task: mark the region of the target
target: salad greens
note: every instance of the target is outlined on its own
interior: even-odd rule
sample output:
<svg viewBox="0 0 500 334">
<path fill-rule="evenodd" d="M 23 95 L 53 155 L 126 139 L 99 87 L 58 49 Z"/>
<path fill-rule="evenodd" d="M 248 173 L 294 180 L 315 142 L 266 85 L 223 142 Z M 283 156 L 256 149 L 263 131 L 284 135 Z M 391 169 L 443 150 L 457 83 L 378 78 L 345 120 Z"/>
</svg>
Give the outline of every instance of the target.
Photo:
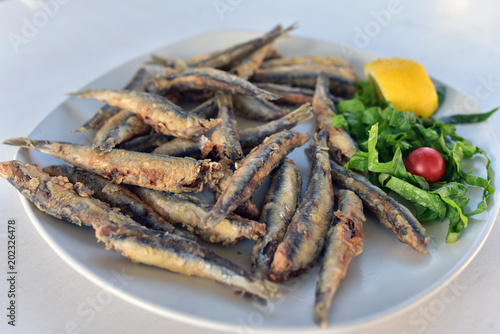
<svg viewBox="0 0 500 334">
<path fill-rule="evenodd" d="M 360 149 L 345 166 L 346 169 L 354 169 L 368 173 L 371 182 L 387 191 L 392 190 L 415 205 L 417 219 L 421 222 L 449 219 L 450 223 L 446 241 L 452 243 L 456 241 L 463 229 L 467 227 L 469 217 L 484 212 L 487 207 L 487 198 L 495 192 L 492 186 L 491 161 L 483 150 L 475 146 L 468 140 L 457 135 L 454 124 L 463 123 L 472 123 L 484 121 L 499 108 L 483 114 L 465 115 L 457 115 L 437 120 L 431 118 L 424 120 L 420 117 L 415 116 L 413 112 L 396 110 L 392 104 L 378 98 L 375 86 L 371 83 L 360 82 L 358 90 L 353 99 L 342 101 L 337 105 L 337 115 L 333 117 L 332 122 L 335 127 L 343 127 L 356 141 Z M 444 158 L 446 165 L 445 175 L 440 182 L 428 183 L 423 177 L 414 175 L 406 171 L 404 160 L 408 154 L 419 147 L 430 147 L 436 149 Z M 485 156 L 486 179 L 475 175 L 473 170 L 464 170 L 464 162 L 477 155 Z M 474 211 L 464 213 L 464 208 L 472 198 L 466 194 L 470 186 L 482 188 L 482 198 Z M 441 102 L 444 98 L 444 90 L 439 88 Z"/>
</svg>

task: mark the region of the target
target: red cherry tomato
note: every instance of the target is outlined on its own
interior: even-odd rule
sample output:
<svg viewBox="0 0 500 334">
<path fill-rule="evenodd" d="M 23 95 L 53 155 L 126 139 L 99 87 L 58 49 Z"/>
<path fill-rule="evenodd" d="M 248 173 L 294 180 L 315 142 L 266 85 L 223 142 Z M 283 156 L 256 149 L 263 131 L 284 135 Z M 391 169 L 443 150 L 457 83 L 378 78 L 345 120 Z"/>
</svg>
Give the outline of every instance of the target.
<svg viewBox="0 0 500 334">
<path fill-rule="evenodd" d="M 428 182 L 438 182 L 444 176 L 446 167 L 445 162 L 442 156 L 439 152 L 432 148 L 426 147 L 422 147 L 417 149 L 416 149 L 409 154 L 404 163 L 407 171 L 412 174 L 416 175 L 421 176 Z"/>
</svg>

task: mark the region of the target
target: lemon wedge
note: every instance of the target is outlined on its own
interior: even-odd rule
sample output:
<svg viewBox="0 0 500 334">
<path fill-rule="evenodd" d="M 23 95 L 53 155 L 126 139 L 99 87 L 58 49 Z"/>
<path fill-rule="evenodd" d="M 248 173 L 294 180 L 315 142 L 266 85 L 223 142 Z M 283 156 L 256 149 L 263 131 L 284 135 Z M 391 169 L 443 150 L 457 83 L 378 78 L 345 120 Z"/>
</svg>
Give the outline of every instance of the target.
<svg viewBox="0 0 500 334">
<path fill-rule="evenodd" d="M 438 97 L 434 86 L 424 67 L 416 61 L 400 58 L 384 58 L 367 63 L 364 67 L 364 76 L 367 81 L 373 81 L 377 88 L 380 97 L 393 103 L 395 108 L 402 111 L 411 111 L 425 119 L 429 117 L 434 113 L 438 106 Z"/>
</svg>

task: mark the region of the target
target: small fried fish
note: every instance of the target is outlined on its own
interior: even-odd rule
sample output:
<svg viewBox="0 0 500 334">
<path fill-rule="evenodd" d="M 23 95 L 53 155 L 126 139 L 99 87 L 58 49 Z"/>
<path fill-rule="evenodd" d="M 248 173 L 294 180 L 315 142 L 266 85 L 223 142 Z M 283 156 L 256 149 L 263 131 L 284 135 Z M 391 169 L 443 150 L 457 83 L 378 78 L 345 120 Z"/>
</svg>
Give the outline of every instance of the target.
<svg viewBox="0 0 500 334">
<path fill-rule="evenodd" d="M 223 121 L 213 129 L 210 137 L 214 147 L 214 151 L 223 167 L 224 175 L 214 187 L 216 200 L 220 196 L 229 184 L 229 181 L 233 175 L 233 170 L 243 157 L 243 151 L 239 140 L 239 136 L 236 122 L 233 111 L 232 97 L 229 94 L 221 92 L 217 92 L 216 97 L 218 104 L 218 113 L 217 117 Z M 238 207 L 235 212 L 247 218 L 258 220 L 260 213 L 258 208 L 250 198 Z"/>
<path fill-rule="evenodd" d="M 201 161 L 190 158 L 181 158 L 115 149 L 108 152 L 97 152 L 89 146 L 53 141 L 31 140 L 24 138 L 13 138 L 4 140 L 4 144 L 36 150 L 53 156 L 83 169 L 97 174 L 118 184 L 122 183 L 141 186 L 153 189 L 175 192 L 200 192 L 206 184 L 217 182 L 222 176 L 220 163 L 205 160 Z"/>
<path fill-rule="evenodd" d="M 349 69 L 329 66 L 317 65 L 290 65 L 276 67 L 264 68 L 257 70 L 251 80 L 254 82 L 261 82 L 283 84 L 294 86 L 309 88 L 314 88 L 316 84 L 317 78 L 321 73 L 325 73 L 329 79 L 329 91 L 336 96 L 343 98 L 350 98 L 355 94 L 358 78 L 355 72 Z"/>
<path fill-rule="evenodd" d="M 185 90 L 200 90 L 223 91 L 233 94 L 242 94 L 249 95 L 271 100 L 277 100 L 279 96 L 258 88 L 253 84 L 237 76 L 224 71 L 208 67 L 202 67 L 200 68 L 189 68 L 184 71 L 179 73 L 167 74 L 158 77 L 152 80 L 152 83 L 158 91 Z"/>
<path fill-rule="evenodd" d="M 323 328 L 327 326 L 329 311 L 332 300 L 339 286 L 341 281 L 345 276 L 349 266 L 354 257 L 362 253 L 363 247 L 363 235 L 362 230 L 365 219 L 362 202 L 356 194 L 349 190 L 342 189 L 338 193 L 338 205 L 339 209 L 334 213 L 335 217 L 332 226 L 329 228 L 325 245 L 325 253 L 320 263 L 318 278 L 316 286 L 315 298 L 314 317 L 315 322 Z"/>
<path fill-rule="evenodd" d="M 292 160 L 285 158 L 275 170 L 271 174 L 271 182 L 262 206 L 262 210 L 260 222 L 266 225 L 266 234 L 258 239 L 254 245 L 251 258 L 252 270 L 258 277 L 267 277 L 270 266 L 276 249 L 283 238 L 300 200 L 300 196 L 302 185 L 302 177 L 298 168 Z"/>
<path fill-rule="evenodd" d="M 104 101 L 111 105 L 119 107 L 135 113 L 141 120 L 150 125 L 158 132 L 166 135 L 170 135 L 183 138 L 193 138 L 203 135 L 216 125 L 220 123 L 218 119 L 206 120 L 194 114 L 187 112 L 167 99 L 158 95 L 144 92 L 121 90 L 86 90 L 80 93 L 71 93 L 80 98 L 93 98 L 99 101 Z"/>
<path fill-rule="evenodd" d="M 112 125 L 107 125 L 107 129 L 100 131 L 100 130 L 113 116 L 122 111 L 120 108 L 111 106 L 106 104 L 88 121 L 79 129 L 72 132 L 87 132 L 98 131 L 98 137 L 105 141 L 106 134 L 114 129 L 110 126 Z M 158 69 L 154 67 L 146 65 L 139 68 L 135 73 L 131 80 L 125 85 L 124 89 L 131 90 L 146 91 L 150 80 L 154 74 L 158 72 Z M 126 141 L 127 139 L 120 140 L 115 131 L 115 140 L 122 142 Z M 115 127 L 120 125 L 115 119 L 113 123 Z M 126 132 L 121 131 L 122 134 L 126 135 Z M 130 135 L 128 139 L 133 138 Z M 99 146 L 98 142 L 95 146 Z M 129 116 L 133 116 L 131 113 Z"/>
<path fill-rule="evenodd" d="M 256 70 L 260 67 L 272 45 L 273 44 L 268 44 L 263 47 L 255 51 L 248 56 L 244 59 L 231 70 L 231 72 L 235 73 L 237 76 L 247 80 L 251 77 Z"/>
<path fill-rule="evenodd" d="M 105 105 L 97 111 L 97 113 L 80 127 L 80 128 L 76 130 L 72 130 L 69 132 L 93 132 L 99 130 L 106 122 L 109 119 L 121 111 L 121 109 L 119 108 L 108 105 Z"/>
<path fill-rule="evenodd" d="M 72 184 L 66 177 L 60 176 L 51 176 L 44 172 L 34 165 L 24 164 L 19 161 L 14 160 L 0 163 L 0 176 L 9 181 L 17 190 L 40 210 L 56 218 L 65 220 L 79 226 L 90 226 L 105 225 L 109 223 L 114 223 L 120 225 L 133 225 L 140 226 L 137 222 L 122 214 L 117 210 L 112 208 L 107 204 L 97 199 L 92 197 L 92 191 L 79 182 Z"/>
<path fill-rule="evenodd" d="M 300 87 L 291 87 L 291 86 L 272 83 L 255 83 L 256 86 L 267 91 L 274 93 L 281 96 L 278 100 L 274 101 L 278 104 L 288 104 L 301 105 L 305 103 L 311 103 L 314 95 L 314 90 L 312 89 Z M 328 98 L 336 104 L 337 103 L 343 100 L 342 98 L 329 94 L 327 94 Z"/>
<path fill-rule="evenodd" d="M 262 125 L 242 130 L 239 135 L 241 145 L 244 150 L 248 150 L 258 146 L 267 137 L 278 132 L 291 129 L 295 126 L 312 118 L 312 108 L 310 104 L 304 104 L 295 110 L 273 121 L 268 122 Z"/>
<path fill-rule="evenodd" d="M 115 115 L 107 120 L 95 135 L 93 143 L 93 147 L 103 151 L 108 151 L 120 144 L 129 140 L 130 139 L 143 134 L 149 131 L 152 128 L 137 117 L 137 116 L 130 112 L 122 109 Z"/>
<path fill-rule="evenodd" d="M 269 44 L 290 31 L 296 28 L 295 24 L 285 29 L 284 29 L 279 25 L 274 28 L 263 36 L 241 43 L 235 45 L 228 48 L 201 55 L 188 59 L 185 61 L 188 66 L 197 67 L 229 68 L 231 64 L 238 62 L 249 55 L 253 52 Z"/>
<path fill-rule="evenodd" d="M 251 197 L 239 205 L 233 212 L 237 214 L 249 219 L 258 221 L 260 216 L 260 210 L 254 202 L 252 197 Z M 215 184 L 213 188 L 216 201 L 220 197 L 224 191 L 230 184 L 230 182 L 234 174 L 232 167 L 228 165 L 228 161 L 226 160 L 221 163 L 223 167 L 224 176 Z M 236 164 L 240 164 L 237 161 Z"/>
<path fill-rule="evenodd" d="M 305 55 L 307 56 L 301 56 L 288 58 L 284 58 L 269 60 L 262 64 L 262 68 L 277 67 L 282 66 L 305 65 L 316 65 L 331 66 L 350 69 L 353 70 L 353 66 L 346 60 L 338 57 L 332 56 Z"/>
<path fill-rule="evenodd" d="M 204 136 L 201 137 L 201 138 L 194 140 L 182 138 L 176 138 L 161 145 L 154 149 L 152 153 L 170 156 L 181 157 L 189 157 L 199 159 L 207 157 L 209 153 L 213 150 L 213 143 Z"/>
<path fill-rule="evenodd" d="M 277 248 L 269 272 L 269 278 L 273 281 L 283 281 L 292 276 L 297 276 L 314 264 L 323 247 L 328 229 L 331 223 L 333 214 L 334 193 L 328 154 L 328 149 L 326 145 L 327 133 L 323 130 L 315 134 L 315 140 L 311 146 L 311 170 L 305 194 L 288 226 L 285 236 Z"/>
<path fill-rule="evenodd" d="M 207 217 L 207 224 L 215 226 L 242 203 L 250 198 L 255 191 L 262 183 L 267 176 L 288 154 L 296 148 L 302 146 L 309 138 L 307 135 L 293 130 L 285 130 L 268 137 L 258 146 L 251 151 L 241 162 L 238 169 L 234 173 L 227 187 L 221 195 Z"/>
<path fill-rule="evenodd" d="M 281 297 L 279 286 L 271 282 L 259 279 L 227 259 L 220 256 L 193 241 L 171 235 L 160 236 L 151 232 L 143 231 L 141 227 L 123 226 L 111 223 L 106 225 L 100 225 L 95 227 L 97 239 L 105 243 L 107 250 L 115 250 L 132 261 L 165 269 L 188 276 L 195 276 L 210 279 L 263 298 L 275 301 Z"/>
<path fill-rule="evenodd" d="M 169 223 L 155 212 L 150 206 L 141 200 L 136 195 L 123 185 L 114 184 L 107 180 L 95 174 L 66 165 L 54 165 L 45 167 L 41 170 L 51 176 L 62 176 L 67 177 L 72 184 L 81 183 L 92 191 L 92 196 L 108 204 L 112 207 L 119 208 L 122 213 L 130 217 L 138 223 L 149 228 L 172 233 L 176 230 L 174 226 Z"/>
<path fill-rule="evenodd" d="M 214 243 L 221 243 L 224 245 L 232 245 L 244 238 L 249 239 L 254 239 L 265 234 L 266 229 L 265 225 L 255 221 L 249 220 L 233 214 L 229 215 L 218 225 L 214 228 L 206 224 L 205 219 L 206 216 L 213 206 L 206 202 L 196 197 L 186 194 L 177 194 L 138 187 L 133 187 L 132 190 L 140 196 L 142 200 L 148 204 L 161 216 L 173 224 L 185 227 L 190 231 L 198 235 L 205 240 Z"/>
<path fill-rule="evenodd" d="M 241 159 L 243 156 L 241 145 L 239 141 L 239 136 L 235 118 L 234 119 L 233 105 L 231 95 L 221 92 L 217 92 L 216 98 L 218 103 L 218 113 L 217 118 L 221 120 L 221 123 L 215 126 L 211 133 L 210 138 L 211 141 L 214 145 L 215 152 L 217 155 L 220 160 L 228 159 L 228 164 L 233 164 Z"/>
<path fill-rule="evenodd" d="M 354 154 L 359 150 L 357 144 L 347 132 L 342 128 L 335 128 L 332 124 L 332 119 L 335 114 L 335 106 L 332 100 L 329 99 L 328 94 L 329 79 L 326 75 L 322 74 L 318 76 L 315 93 L 313 99 L 313 108 L 316 126 L 317 131 L 324 129 L 328 132 L 328 140 L 327 142 L 330 154 L 333 160 L 342 165 L 349 161 Z"/>
<path fill-rule="evenodd" d="M 154 133 L 149 134 L 138 137 L 135 138 L 121 144 L 120 144 L 118 148 L 131 151 L 150 153 L 156 148 L 165 143 L 173 139 L 173 137 L 167 136 L 163 134 L 154 132 Z"/>
</svg>

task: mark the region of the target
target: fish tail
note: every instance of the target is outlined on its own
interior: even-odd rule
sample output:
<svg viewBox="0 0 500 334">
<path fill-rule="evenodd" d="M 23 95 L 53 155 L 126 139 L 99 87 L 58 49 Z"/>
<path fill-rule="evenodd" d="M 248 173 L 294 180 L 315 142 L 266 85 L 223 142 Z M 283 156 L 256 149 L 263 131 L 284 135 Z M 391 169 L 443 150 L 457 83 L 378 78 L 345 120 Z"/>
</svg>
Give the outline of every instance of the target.
<svg viewBox="0 0 500 334">
<path fill-rule="evenodd" d="M 286 33 L 287 33 L 298 28 L 298 22 L 294 22 L 294 23 L 290 25 L 290 26 L 283 30 L 283 34 Z"/>
<path fill-rule="evenodd" d="M 319 325 L 322 329 L 327 327 L 328 319 L 328 314 L 329 308 L 324 300 L 320 300 L 322 301 L 316 302 L 314 309 L 314 319 L 315 323 Z"/>
<path fill-rule="evenodd" d="M 88 90 L 85 90 L 81 92 L 71 92 L 64 94 L 70 96 L 75 96 L 80 98 L 82 97 L 86 97 L 86 96 L 88 92 Z"/>
<path fill-rule="evenodd" d="M 311 102 L 310 104 L 309 102 L 304 104 L 297 109 L 290 113 L 289 116 L 293 116 L 297 121 L 297 124 L 304 122 L 308 120 L 313 117 Z"/>
<path fill-rule="evenodd" d="M 66 93 L 66 95 L 78 97 L 76 98 L 93 98 L 99 101 L 102 99 L 100 99 L 102 91 L 104 90 L 95 89 L 97 90 L 91 90 L 87 89 L 80 92 L 74 92 Z"/>
<path fill-rule="evenodd" d="M 34 149 L 36 145 L 35 146 L 35 141 L 28 139 L 24 137 L 13 137 L 15 138 L 10 138 L 3 141 L 3 144 L 14 146 L 22 147 L 25 148 L 29 148 Z"/>
<path fill-rule="evenodd" d="M 271 301 L 276 301 L 280 299 L 281 299 L 283 293 L 281 290 L 280 285 L 277 284 L 273 282 L 263 279 L 261 281 L 264 288 L 264 292 L 262 294 L 265 298 L 270 300 Z"/>
</svg>

